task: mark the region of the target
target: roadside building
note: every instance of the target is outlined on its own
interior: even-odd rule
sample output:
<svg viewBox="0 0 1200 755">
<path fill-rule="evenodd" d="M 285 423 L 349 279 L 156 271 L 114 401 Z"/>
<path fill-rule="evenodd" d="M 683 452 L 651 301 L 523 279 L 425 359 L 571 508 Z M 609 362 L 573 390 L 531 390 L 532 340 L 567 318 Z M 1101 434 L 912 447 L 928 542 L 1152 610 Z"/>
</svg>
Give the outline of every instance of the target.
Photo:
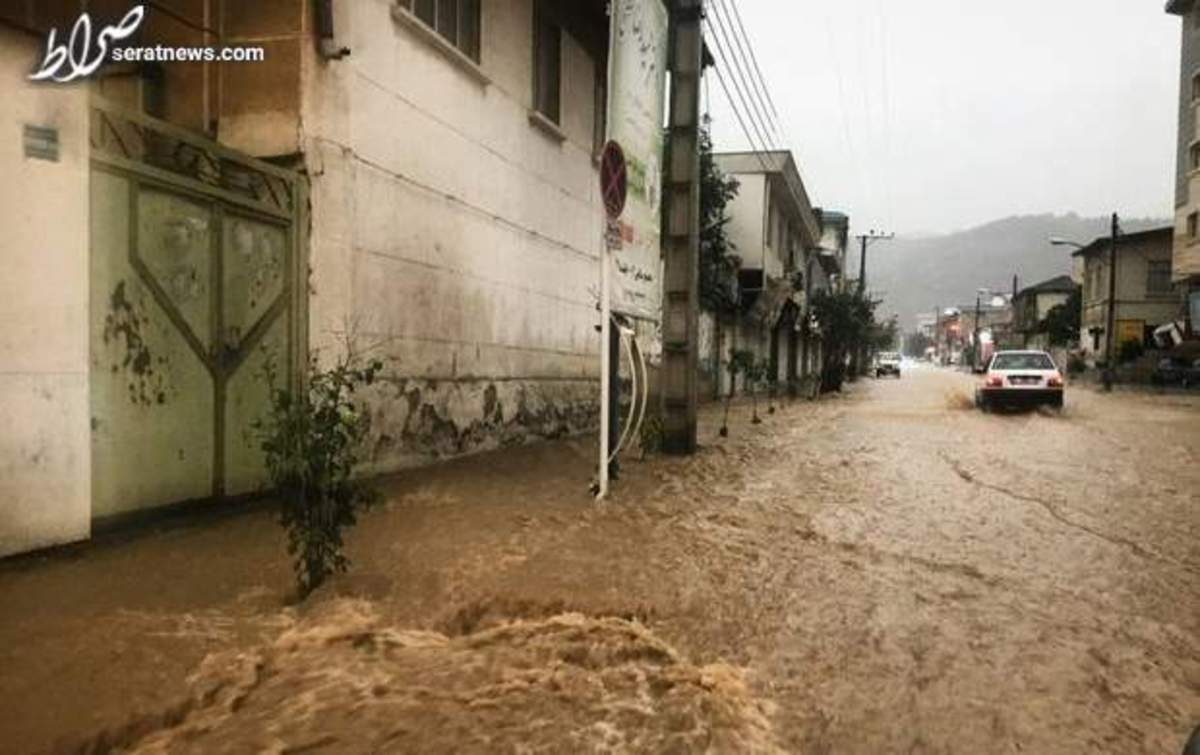
<svg viewBox="0 0 1200 755">
<path fill-rule="evenodd" d="M 90 83 L 36 86 L 26 80 L 52 27 L 66 33 L 85 7 L 104 25 L 128 10 L 124 3 L 22 0 L 0 6 L 0 85 L 9 103 L 0 121 L 17 138 L 0 140 L 6 260 L 1 311 L 9 327 L 0 339 L 0 415 L 11 429 L 0 445 L 0 494 L 8 503 L 0 523 L 0 555 L 87 537 L 91 526 L 175 502 L 229 497 L 260 490 L 264 473 L 251 428 L 267 405 L 263 368 L 273 362 L 284 379 L 295 379 L 311 353 L 326 363 L 351 348 L 385 361 L 385 379 L 369 393 L 374 427 L 369 468 L 380 473 L 444 457 L 590 428 L 598 415 L 597 281 L 604 226 L 596 159 L 606 131 L 609 20 L 603 0 L 568 3 L 382 0 L 346 2 L 197 0 L 149 10 L 134 45 L 260 45 L 263 62 L 105 66 Z M 659 166 L 653 157 L 633 165 L 629 206 L 655 220 L 651 227 L 623 227 L 615 306 L 643 341 L 653 369 L 658 359 L 662 280 L 657 223 Z M 639 27 L 650 67 L 665 55 L 665 9 L 651 5 Z"/>
<path fill-rule="evenodd" d="M 1013 301 L 1014 335 L 1021 348 L 1044 349 L 1050 347 L 1048 335 L 1042 331 L 1041 326 L 1046 317 L 1054 307 L 1067 304 L 1072 295 L 1079 287 L 1070 275 L 1062 275 L 1027 287 L 1018 292 Z"/>
<path fill-rule="evenodd" d="M 779 385 L 792 386 L 804 375 L 802 361 L 806 349 L 801 341 L 803 313 L 808 309 L 805 295 L 836 280 L 835 254 L 820 254 L 822 228 L 790 151 L 763 153 L 727 153 L 714 155 L 720 171 L 737 179 L 740 185 L 738 195 L 728 206 L 730 238 L 742 263 L 737 276 L 741 311 L 732 327 L 723 330 L 718 348 L 725 362 L 735 350 L 746 350 L 768 365 L 769 373 Z M 721 392 L 730 389 L 728 370 L 723 370 Z M 838 233 L 831 223 L 832 234 Z"/>
<path fill-rule="evenodd" d="M 1175 220 L 1172 244 L 1172 279 L 1180 289 L 1185 302 L 1186 331 L 1191 338 L 1200 338 L 1200 125 L 1200 18 L 1200 5 L 1193 0 L 1168 0 L 1167 12 L 1181 17 L 1181 60 L 1178 111 L 1178 130 L 1176 156 L 1175 197 Z"/>
<path fill-rule="evenodd" d="M 976 332 L 979 332 L 981 343 L 990 344 L 995 348 L 1008 348 L 1016 346 L 1017 335 L 1014 329 L 1014 318 L 1013 299 L 1010 294 L 996 294 L 982 299 L 977 306 L 975 302 L 961 305 L 955 308 L 960 314 L 958 320 L 961 330 L 961 334 L 967 346 L 973 345 Z"/>
<path fill-rule="evenodd" d="M 1117 273 L 1114 320 L 1115 324 L 1114 348 L 1119 349 L 1124 342 L 1131 341 L 1143 346 L 1152 345 L 1155 328 L 1178 320 L 1181 313 L 1181 298 L 1172 283 L 1172 250 L 1173 228 L 1167 227 L 1121 235 L 1117 248 Z M 1106 332 L 1110 302 L 1110 239 L 1102 236 L 1073 254 L 1083 260 L 1084 278 L 1083 282 L 1080 343 L 1083 351 L 1090 360 L 1106 360 Z"/>
</svg>

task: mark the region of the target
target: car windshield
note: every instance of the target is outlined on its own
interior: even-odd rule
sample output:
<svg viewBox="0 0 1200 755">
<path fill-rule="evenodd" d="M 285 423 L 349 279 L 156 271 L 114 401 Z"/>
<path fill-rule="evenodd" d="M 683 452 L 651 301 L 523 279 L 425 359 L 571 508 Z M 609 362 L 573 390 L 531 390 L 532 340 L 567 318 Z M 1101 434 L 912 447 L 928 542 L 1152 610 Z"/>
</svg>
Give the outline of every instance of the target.
<svg viewBox="0 0 1200 755">
<path fill-rule="evenodd" d="M 1056 367 L 1047 354 L 1033 354 L 999 354 L 995 356 L 991 366 L 991 370 L 1052 370 Z"/>
</svg>

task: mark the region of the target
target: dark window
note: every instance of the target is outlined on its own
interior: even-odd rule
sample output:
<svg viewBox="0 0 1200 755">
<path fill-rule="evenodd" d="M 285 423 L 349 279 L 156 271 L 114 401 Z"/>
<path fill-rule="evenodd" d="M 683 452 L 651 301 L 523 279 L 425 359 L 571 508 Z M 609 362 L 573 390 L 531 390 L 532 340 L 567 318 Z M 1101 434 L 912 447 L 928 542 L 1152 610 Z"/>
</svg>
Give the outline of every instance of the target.
<svg viewBox="0 0 1200 755">
<path fill-rule="evenodd" d="M 1195 239 L 1200 233 L 1200 213 L 1192 212 L 1194 213 L 1189 214 L 1187 220 L 1187 227 L 1188 237 L 1191 239 Z"/>
<path fill-rule="evenodd" d="M 1148 261 L 1147 266 L 1147 292 L 1151 294 L 1172 294 L 1171 275 L 1171 261 L 1164 260 L 1162 261 Z"/>
<path fill-rule="evenodd" d="M 995 355 L 991 365 L 991 370 L 998 371 L 1029 370 L 1051 370 L 1056 369 L 1055 364 L 1049 356 L 1043 353 L 1002 353 Z"/>
<path fill-rule="evenodd" d="M 561 59 L 562 46 L 561 29 L 542 9 L 539 3 L 534 12 L 534 109 L 556 124 L 560 123 Z"/>
<path fill-rule="evenodd" d="M 1193 75 L 1192 80 L 1192 101 L 1200 100 L 1200 73 L 1198 73 Z"/>
<path fill-rule="evenodd" d="M 1200 144 L 1193 144 L 1189 150 L 1189 158 L 1190 168 L 1193 170 L 1200 168 Z"/>
<path fill-rule="evenodd" d="M 594 153 L 598 156 L 602 151 L 607 139 L 607 92 L 605 82 L 606 74 L 597 63 L 595 78 L 595 104 L 594 127 Z"/>
<path fill-rule="evenodd" d="M 474 61 L 480 62 L 480 0 L 401 0 L 401 5 L 446 40 Z"/>
</svg>

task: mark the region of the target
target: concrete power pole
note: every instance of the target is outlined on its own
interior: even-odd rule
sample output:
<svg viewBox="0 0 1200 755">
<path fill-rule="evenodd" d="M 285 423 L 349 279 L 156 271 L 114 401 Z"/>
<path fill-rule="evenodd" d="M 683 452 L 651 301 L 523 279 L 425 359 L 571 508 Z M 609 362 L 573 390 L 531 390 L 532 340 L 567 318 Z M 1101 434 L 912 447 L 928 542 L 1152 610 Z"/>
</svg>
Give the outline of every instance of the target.
<svg viewBox="0 0 1200 755">
<path fill-rule="evenodd" d="M 1117 271 L 1118 256 L 1117 249 L 1119 236 L 1121 232 L 1119 214 L 1113 213 L 1111 223 L 1110 255 L 1108 297 L 1106 332 L 1105 369 L 1102 375 L 1103 388 L 1107 391 L 1111 391 L 1115 380 L 1115 369 L 1116 357 L 1115 350 L 1117 346 L 1115 337 L 1116 313 Z"/>
<path fill-rule="evenodd" d="M 663 319 L 663 452 L 682 455 L 694 453 L 697 444 L 700 186 L 699 130 L 700 122 L 700 90 L 703 62 L 703 39 L 701 25 L 703 0 L 670 0 L 669 68 L 671 75 L 669 124 L 664 190 L 665 212 L 665 257 Z"/>
<path fill-rule="evenodd" d="M 861 245 L 861 251 L 858 286 L 858 292 L 860 296 L 866 296 L 866 271 L 867 251 L 870 243 L 880 240 L 894 240 L 895 234 L 885 234 L 872 230 L 867 234 L 858 235 Z M 865 374 L 867 350 L 866 342 L 859 344 L 852 357 L 851 371 L 855 378 L 861 374 Z"/>
</svg>

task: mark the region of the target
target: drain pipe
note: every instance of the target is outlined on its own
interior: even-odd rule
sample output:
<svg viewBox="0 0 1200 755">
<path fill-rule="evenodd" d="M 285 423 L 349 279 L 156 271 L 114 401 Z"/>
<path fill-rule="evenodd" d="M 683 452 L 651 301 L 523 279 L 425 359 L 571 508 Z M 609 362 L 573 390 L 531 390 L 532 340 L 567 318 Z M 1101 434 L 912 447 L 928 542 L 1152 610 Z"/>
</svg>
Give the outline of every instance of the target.
<svg viewBox="0 0 1200 755">
<path fill-rule="evenodd" d="M 350 48 L 337 45 L 334 30 L 333 0 L 315 0 L 316 4 L 315 21 L 318 43 L 318 52 L 324 60 L 339 60 L 352 54 Z"/>
</svg>

